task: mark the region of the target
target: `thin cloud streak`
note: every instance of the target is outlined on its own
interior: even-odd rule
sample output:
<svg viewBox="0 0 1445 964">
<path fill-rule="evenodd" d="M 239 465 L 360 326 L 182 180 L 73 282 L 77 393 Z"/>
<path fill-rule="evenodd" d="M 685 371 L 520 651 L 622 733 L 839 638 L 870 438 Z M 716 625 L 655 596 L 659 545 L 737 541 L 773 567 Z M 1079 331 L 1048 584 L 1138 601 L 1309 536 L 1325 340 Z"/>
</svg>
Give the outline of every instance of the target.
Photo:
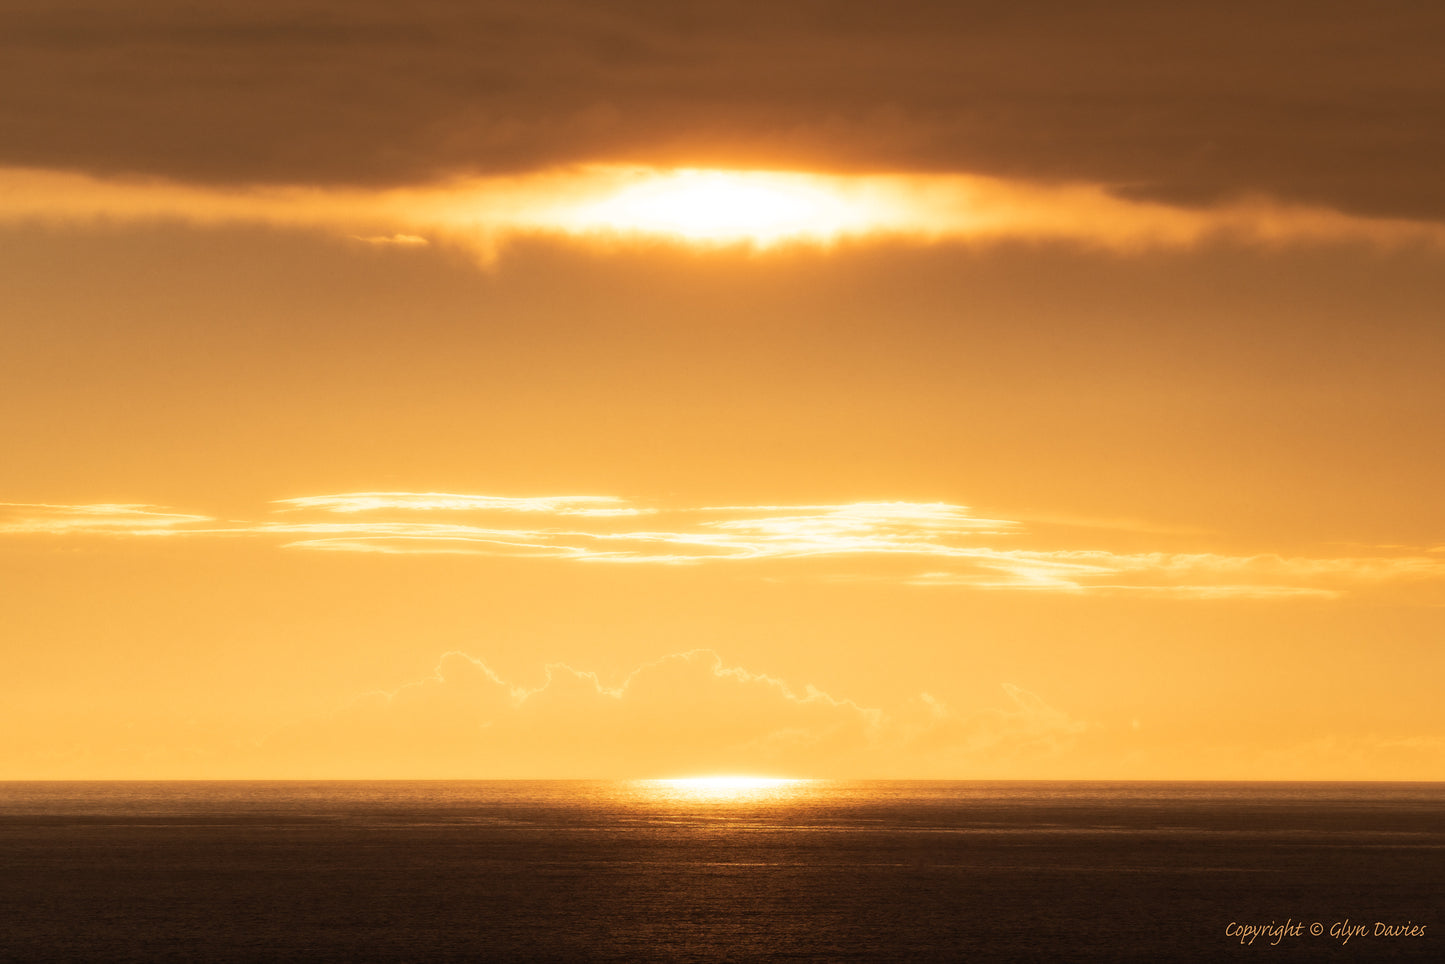
<svg viewBox="0 0 1445 964">
<path fill-rule="evenodd" d="M 914 586 L 1104 594 L 1133 593 L 1178 598 L 1329 598 L 1371 586 L 1445 581 L 1445 561 L 1436 554 L 1355 555 L 1324 557 L 1165 551 L 1124 553 L 1095 548 L 1010 546 L 1032 536 L 1020 522 L 974 516 L 967 507 L 943 503 L 869 502 L 836 505 L 671 507 L 640 505 L 616 497 L 588 495 L 513 497 L 450 493 L 358 492 L 276 500 L 269 518 L 219 523 L 210 517 L 146 505 L 7 504 L 0 516 L 0 534 L 37 536 L 214 535 L 279 538 L 284 548 L 397 555 L 460 555 L 553 559 L 602 564 L 672 566 L 811 563 L 807 574 L 883 580 Z M 640 515 L 656 521 L 646 529 L 632 527 Z M 921 564 L 923 571 L 899 569 Z M 532 524 L 516 525 L 518 515 Z"/>
<path fill-rule="evenodd" d="M 104 504 L 68 505 L 25 503 L 0 503 L 0 533 L 6 534 L 125 535 L 173 535 L 193 533 L 196 525 L 215 521 L 210 516 L 175 512 L 158 506 L 138 504 Z"/>
<path fill-rule="evenodd" d="M 430 242 L 426 238 L 415 235 L 398 234 L 387 236 L 372 236 L 368 237 L 352 236 L 355 240 L 371 245 L 380 246 L 417 247 L 429 246 Z"/>
<path fill-rule="evenodd" d="M 396 509 L 467 511 L 511 511 L 594 516 L 642 514 L 645 510 L 627 506 L 625 500 L 615 497 L 586 495 L 521 498 L 443 493 L 363 492 L 276 500 L 275 504 L 295 509 L 318 509 L 342 513 Z"/>
</svg>

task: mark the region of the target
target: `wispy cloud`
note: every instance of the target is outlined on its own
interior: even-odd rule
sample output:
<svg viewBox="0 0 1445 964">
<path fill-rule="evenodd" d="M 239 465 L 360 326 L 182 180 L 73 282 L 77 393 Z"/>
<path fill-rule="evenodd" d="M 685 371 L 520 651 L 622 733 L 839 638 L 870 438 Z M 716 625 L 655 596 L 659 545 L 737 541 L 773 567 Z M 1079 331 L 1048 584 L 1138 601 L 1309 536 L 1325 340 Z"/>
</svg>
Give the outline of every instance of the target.
<svg viewBox="0 0 1445 964">
<path fill-rule="evenodd" d="M 620 498 L 604 496 L 563 496 L 520 498 L 443 493 L 375 492 L 362 492 L 276 500 L 274 504 L 295 509 L 319 509 L 340 513 L 363 512 L 385 509 L 532 512 L 566 515 L 637 515 L 647 510 L 629 506 Z"/>
<path fill-rule="evenodd" d="M 101 504 L 67 505 L 23 503 L 0 503 L 0 533 L 171 535 L 189 531 L 193 526 L 213 522 L 210 516 L 177 512 L 156 506 L 129 504 Z"/>
<path fill-rule="evenodd" d="M 1043 537 L 1019 521 L 977 516 L 968 507 L 954 504 L 887 501 L 838 504 L 695 506 L 646 505 L 611 496 L 583 495 L 516 497 L 458 493 L 369 491 L 282 499 L 259 519 L 228 521 L 149 505 L 6 505 L 0 513 L 0 533 L 18 536 L 224 535 L 274 539 L 287 549 L 400 555 L 437 554 L 557 559 L 598 564 L 676 566 L 772 564 L 767 573 L 886 580 L 914 586 L 1215 599 L 1325 598 L 1384 584 L 1438 583 L 1445 579 L 1445 560 L 1437 553 L 1398 547 L 1342 555 L 1226 554 L 1196 551 L 1123 552 L 1063 544 L 1039 545 Z"/>
<path fill-rule="evenodd" d="M 422 247 L 429 246 L 430 242 L 425 238 L 417 235 L 405 234 L 391 234 L 393 235 L 352 236 L 352 239 L 374 246 L 413 247 Z"/>
</svg>

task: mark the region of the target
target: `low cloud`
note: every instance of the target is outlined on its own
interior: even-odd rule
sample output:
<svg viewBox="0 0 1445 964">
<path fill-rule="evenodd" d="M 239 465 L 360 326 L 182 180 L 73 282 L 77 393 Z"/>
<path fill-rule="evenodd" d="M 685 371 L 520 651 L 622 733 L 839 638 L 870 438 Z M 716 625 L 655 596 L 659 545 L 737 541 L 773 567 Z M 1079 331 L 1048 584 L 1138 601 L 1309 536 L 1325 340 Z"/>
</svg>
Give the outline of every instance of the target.
<svg viewBox="0 0 1445 964">
<path fill-rule="evenodd" d="M 736 772 L 799 776 L 924 775 L 1023 772 L 1052 765 L 1088 727 L 1021 688 L 1004 685 L 999 706 L 962 712 L 927 694 L 891 712 L 726 663 L 715 651 L 697 650 L 662 657 L 613 682 L 563 664 L 547 664 L 536 683 L 508 681 L 475 656 L 460 652 L 445 653 L 430 676 L 392 691 L 367 694 L 336 713 L 285 729 L 264 741 L 259 756 L 316 776 L 387 772 L 416 776 L 489 777 L 621 776 L 660 777 Z"/>
<path fill-rule="evenodd" d="M 1438 732 L 1332 733 L 1327 725 L 1304 738 L 1279 736 L 1234 743 L 1193 726 L 1184 734 L 1159 735 L 1158 721 L 1083 718 L 1048 695 L 1008 682 L 966 704 L 949 696 L 950 678 L 933 678 L 927 691 L 890 705 L 871 705 L 808 684 L 730 663 L 715 651 L 699 649 L 665 655 L 616 678 L 557 662 L 508 679 L 476 655 L 455 650 L 441 655 L 430 673 L 390 690 L 360 694 L 338 708 L 261 733 L 225 719 L 198 720 L 138 706 L 106 729 L 41 727 L 26 740 L 0 742 L 0 772 L 13 779 L 457 779 L 668 778 L 728 774 L 791 777 L 975 780 L 1008 779 L 1438 780 L 1445 741 Z"/>
</svg>

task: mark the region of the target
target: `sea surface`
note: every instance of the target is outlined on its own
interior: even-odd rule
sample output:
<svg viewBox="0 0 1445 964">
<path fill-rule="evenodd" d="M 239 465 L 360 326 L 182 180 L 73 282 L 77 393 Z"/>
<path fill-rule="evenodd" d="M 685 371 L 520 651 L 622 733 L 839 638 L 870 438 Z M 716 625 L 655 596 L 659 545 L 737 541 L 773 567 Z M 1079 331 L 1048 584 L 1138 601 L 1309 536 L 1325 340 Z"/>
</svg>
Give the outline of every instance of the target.
<svg viewBox="0 0 1445 964">
<path fill-rule="evenodd" d="M 738 786 L 673 782 L 190 782 L 0 783 L 0 960 L 89 961 L 934 960 L 1445 960 L 1445 784 L 809 782 Z"/>
</svg>

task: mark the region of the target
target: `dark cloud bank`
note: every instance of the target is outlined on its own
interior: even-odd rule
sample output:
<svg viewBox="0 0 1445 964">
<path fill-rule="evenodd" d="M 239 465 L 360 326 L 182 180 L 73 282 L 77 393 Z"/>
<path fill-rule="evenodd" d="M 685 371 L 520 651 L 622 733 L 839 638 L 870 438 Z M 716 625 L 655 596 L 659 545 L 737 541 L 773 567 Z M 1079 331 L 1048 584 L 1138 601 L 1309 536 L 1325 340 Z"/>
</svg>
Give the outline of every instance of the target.
<svg viewBox="0 0 1445 964">
<path fill-rule="evenodd" d="M 1339 3 L 965 2 L 652 2 L 305 0 L 138 1 L 132 4 L 5 0 L 0 8 L 0 163 L 211 182 L 392 184 L 604 160 L 827 167 L 844 170 L 950 170 L 1015 177 L 1100 181 L 1130 195 L 1192 203 L 1256 191 L 1368 214 L 1445 218 L 1445 188 L 1437 175 L 1445 134 L 1445 6 L 1418 2 Z"/>
</svg>

